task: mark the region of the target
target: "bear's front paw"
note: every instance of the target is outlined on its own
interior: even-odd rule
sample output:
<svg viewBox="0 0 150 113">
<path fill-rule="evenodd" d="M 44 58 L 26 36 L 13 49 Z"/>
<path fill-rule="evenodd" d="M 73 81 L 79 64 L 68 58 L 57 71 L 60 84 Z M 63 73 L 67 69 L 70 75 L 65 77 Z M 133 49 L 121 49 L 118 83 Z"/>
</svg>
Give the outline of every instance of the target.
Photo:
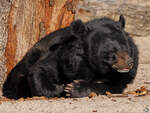
<svg viewBox="0 0 150 113">
<path fill-rule="evenodd" d="M 75 98 L 84 97 L 88 96 L 90 93 L 91 92 L 89 88 L 87 87 L 86 82 L 85 82 L 82 80 L 75 80 L 71 83 L 66 85 L 65 90 L 64 90 L 66 94 L 66 97 L 71 97 Z"/>
<path fill-rule="evenodd" d="M 66 85 L 65 90 L 64 90 L 66 94 L 67 97 L 72 97 L 77 91 L 77 90 L 80 86 L 80 80 L 74 80 L 74 81 Z"/>
</svg>

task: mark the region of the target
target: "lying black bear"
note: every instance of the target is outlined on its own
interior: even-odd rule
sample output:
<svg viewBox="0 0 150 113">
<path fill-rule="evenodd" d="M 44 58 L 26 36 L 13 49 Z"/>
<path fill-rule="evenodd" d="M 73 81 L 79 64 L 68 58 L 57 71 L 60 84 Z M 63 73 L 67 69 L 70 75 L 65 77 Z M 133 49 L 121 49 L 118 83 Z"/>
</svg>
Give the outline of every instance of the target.
<svg viewBox="0 0 150 113">
<path fill-rule="evenodd" d="M 106 18 L 96 19 L 83 24 L 80 20 L 74 21 L 70 26 L 52 33 L 47 36 L 34 45 L 27 53 L 24 57 L 12 70 L 9 74 L 8 77 L 3 86 L 3 96 L 11 98 L 17 99 L 21 97 L 44 96 L 49 97 L 58 97 L 66 95 L 72 97 L 82 97 L 86 96 L 91 92 L 95 92 L 98 94 L 105 94 L 106 91 L 110 91 L 112 93 L 121 93 L 125 87 L 126 88 L 127 84 L 132 82 L 136 75 L 138 63 L 138 50 L 132 39 L 124 30 L 125 22 L 124 17 L 121 15 L 119 21 L 114 21 L 110 19 Z"/>
</svg>

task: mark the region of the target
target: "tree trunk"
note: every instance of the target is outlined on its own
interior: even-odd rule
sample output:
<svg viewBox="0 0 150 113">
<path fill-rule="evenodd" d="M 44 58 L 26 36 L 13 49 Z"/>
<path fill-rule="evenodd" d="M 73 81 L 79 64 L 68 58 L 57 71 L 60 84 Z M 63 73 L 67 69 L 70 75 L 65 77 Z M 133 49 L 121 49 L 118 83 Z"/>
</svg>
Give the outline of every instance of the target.
<svg viewBox="0 0 150 113">
<path fill-rule="evenodd" d="M 8 37 L 5 54 L 6 59 L 6 63 L 7 73 L 16 65 L 16 63 L 20 61 L 25 54 L 33 45 L 34 44 L 44 36 L 60 28 L 62 28 L 69 25 L 74 19 L 74 11 L 77 4 L 78 0 L 14 0 L 11 7 L 8 19 Z"/>
</svg>

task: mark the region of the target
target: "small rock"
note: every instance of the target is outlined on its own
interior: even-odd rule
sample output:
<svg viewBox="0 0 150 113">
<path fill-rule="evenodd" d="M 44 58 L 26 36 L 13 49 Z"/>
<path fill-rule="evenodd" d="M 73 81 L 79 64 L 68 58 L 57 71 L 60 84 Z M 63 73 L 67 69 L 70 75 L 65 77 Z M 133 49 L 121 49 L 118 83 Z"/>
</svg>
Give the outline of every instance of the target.
<svg viewBox="0 0 150 113">
<path fill-rule="evenodd" d="M 97 112 L 97 110 L 93 110 L 92 112 Z"/>
</svg>

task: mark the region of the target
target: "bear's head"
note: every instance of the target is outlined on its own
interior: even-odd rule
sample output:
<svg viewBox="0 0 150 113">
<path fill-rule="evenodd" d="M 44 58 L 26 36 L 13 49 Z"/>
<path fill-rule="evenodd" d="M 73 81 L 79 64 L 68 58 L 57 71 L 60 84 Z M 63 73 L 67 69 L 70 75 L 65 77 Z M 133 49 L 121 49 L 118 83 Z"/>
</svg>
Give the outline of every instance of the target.
<svg viewBox="0 0 150 113">
<path fill-rule="evenodd" d="M 85 60 L 86 58 L 88 62 L 92 69 L 93 68 L 97 72 L 102 73 L 106 73 L 111 70 L 116 71 L 123 73 L 129 72 L 132 69 L 133 65 L 133 60 L 130 55 L 131 53 L 131 51 L 128 42 L 128 35 L 124 30 L 125 24 L 125 20 L 123 16 L 121 14 L 119 21 L 114 21 L 110 19 L 106 18 L 104 18 L 97 20 L 96 25 L 92 25 L 92 27 L 89 26 L 83 23 L 79 20 L 76 21 L 71 25 L 72 29 L 72 34 L 76 37 L 80 38 L 83 40 L 83 44 L 85 51 Z M 94 21 L 93 24 L 95 24 Z"/>
</svg>

